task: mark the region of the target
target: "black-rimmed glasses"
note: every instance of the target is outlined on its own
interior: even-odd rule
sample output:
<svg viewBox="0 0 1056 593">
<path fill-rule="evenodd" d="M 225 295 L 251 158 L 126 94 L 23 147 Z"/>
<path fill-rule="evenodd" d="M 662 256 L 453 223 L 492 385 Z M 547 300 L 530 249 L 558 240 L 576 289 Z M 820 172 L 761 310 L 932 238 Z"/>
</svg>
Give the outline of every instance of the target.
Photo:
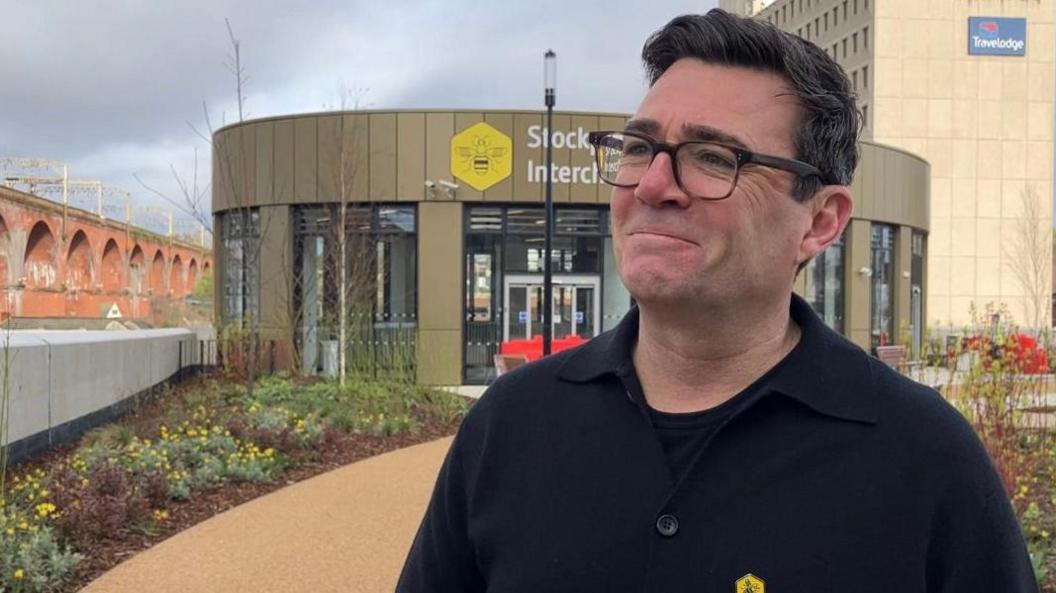
<svg viewBox="0 0 1056 593">
<path fill-rule="evenodd" d="M 821 171 L 812 165 L 797 160 L 754 153 L 738 147 L 710 141 L 689 141 L 671 144 L 656 141 L 646 135 L 630 132 L 598 131 L 589 133 L 588 139 L 595 151 L 599 175 L 604 182 L 620 187 L 636 187 L 658 153 L 667 153 L 671 159 L 675 181 L 687 195 L 701 199 L 720 200 L 729 197 L 736 186 L 740 171 L 744 165 L 756 164 L 791 172 L 800 177 L 817 176 L 822 177 Z"/>
</svg>

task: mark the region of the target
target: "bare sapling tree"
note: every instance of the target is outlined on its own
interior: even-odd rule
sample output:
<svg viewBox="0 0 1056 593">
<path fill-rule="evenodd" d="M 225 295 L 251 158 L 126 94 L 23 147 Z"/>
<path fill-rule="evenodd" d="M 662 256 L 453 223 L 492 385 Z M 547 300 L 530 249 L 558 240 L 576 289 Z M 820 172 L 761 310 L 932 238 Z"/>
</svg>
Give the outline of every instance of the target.
<svg viewBox="0 0 1056 593">
<path fill-rule="evenodd" d="M 1012 236 L 1003 246 L 1005 263 L 1019 284 L 1024 294 L 1024 311 L 1027 323 L 1035 332 L 1042 329 L 1048 317 L 1047 313 L 1051 299 L 1051 281 L 1052 241 L 1046 218 L 1043 213 L 1038 193 L 1034 187 L 1028 184 L 1019 192 L 1020 216 L 1015 221 L 1015 231 Z"/>
</svg>

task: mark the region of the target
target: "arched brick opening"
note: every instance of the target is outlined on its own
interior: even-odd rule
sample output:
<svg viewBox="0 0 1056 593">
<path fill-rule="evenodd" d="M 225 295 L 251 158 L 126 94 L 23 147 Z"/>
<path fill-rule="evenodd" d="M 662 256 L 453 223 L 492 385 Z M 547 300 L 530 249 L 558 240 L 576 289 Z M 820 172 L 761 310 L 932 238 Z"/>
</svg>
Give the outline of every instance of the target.
<svg viewBox="0 0 1056 593">
<path fill-rule="evenodd" d="M 190 294 L 194 292 L 196 288 L 198 280 L 198 263 L 193 257 L 190 261 L 188 268 L 187 281 L 187 293 Z"/>
<path fill-rule="evenodd" d="M 164 257 L 160 249 L 155 255 L 151 265 L 150 276 L 150 286 L 153 296 L 162 296 L 164 293 Z"/>
<path fill-rule="evenodd" d="M 26 288 L 48 288 L 56 285 L 58 268 L 56 261 L 56 242 L 54 236 L 45 221 L 38 221 L 32 228 L 27 243 L 24 264 L 25 284 Z"/>
<path fill-rule="evenodd" d="M 120 291 L 124 285 L 122 281 L 123 271 L 122 261 L 119 248 L 117 242 L 111 238 L 107 242 L 104 248 L 101 264 L 101 281 L 102 287 L 105 292 L 112 293 Z"/>
<path fill-rule="evenodd" d="M 170 273 L 169 288 L 174 298 L 180 298 L 184 296 L 185 290 L 183 279 L 184 278 L 182 261 L 178 253 L 173 259 L 170 268 Z"/>
<path fill-rule="evenodd" d="M 203 264 L 202 271 L 203 275 L 204 275 L 208 274 L 211 268 L 210 263 L 209 261 L 205 261 Z"/>
<path fill-rule="evenodd" d="M 64 282 L 67 289 L 82 290 L 91 288 L 93 276 L 93 267 L 91 247 L 84 231 L 80 230 L 73 235 L 66 260 Z"/>
<path fill-rule="evenodd" d="M 135 245 L 131 253 L 129 260 L 129 287 L 133 294 L 142 294 L 145 290 L 145 275 L 146 269 L 144 252 L 139 245 Z"/>
</svg>

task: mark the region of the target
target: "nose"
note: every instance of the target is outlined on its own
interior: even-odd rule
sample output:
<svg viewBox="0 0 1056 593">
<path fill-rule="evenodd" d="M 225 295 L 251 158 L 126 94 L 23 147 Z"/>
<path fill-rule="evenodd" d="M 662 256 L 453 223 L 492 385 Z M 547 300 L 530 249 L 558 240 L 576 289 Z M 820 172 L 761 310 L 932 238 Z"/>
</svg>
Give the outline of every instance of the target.
<svg viewBox="0 0 1056 593">
<path fill-rule="evenodd" d="M 674 165 L 670 155 L 664 152 L 659 152 L 654 158 L 650 165 L 641 178 L 634 192 L 635 197 L 644 202 L 655 207 L 660 207 L 665 205 L 685 208 L 690 205 L 691 199 L 682 189 L 675 178 Z"/>
</svg>

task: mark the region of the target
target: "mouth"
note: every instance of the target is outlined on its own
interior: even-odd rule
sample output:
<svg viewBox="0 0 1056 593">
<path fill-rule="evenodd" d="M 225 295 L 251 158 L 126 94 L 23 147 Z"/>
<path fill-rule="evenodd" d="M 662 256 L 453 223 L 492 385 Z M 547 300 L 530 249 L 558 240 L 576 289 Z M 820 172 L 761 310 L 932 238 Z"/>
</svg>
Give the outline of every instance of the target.
<svg viewBox="0 0 1056 593">
<path fill-rule="evenodd" d="M 660 237 L 699 246 L 696 242 L 677 235 L 662 231 L 648 230 L 642 230 L 640 231 L 635 231 L 628 234 L 630 236 L 640 235 Z"/>
</svg>

